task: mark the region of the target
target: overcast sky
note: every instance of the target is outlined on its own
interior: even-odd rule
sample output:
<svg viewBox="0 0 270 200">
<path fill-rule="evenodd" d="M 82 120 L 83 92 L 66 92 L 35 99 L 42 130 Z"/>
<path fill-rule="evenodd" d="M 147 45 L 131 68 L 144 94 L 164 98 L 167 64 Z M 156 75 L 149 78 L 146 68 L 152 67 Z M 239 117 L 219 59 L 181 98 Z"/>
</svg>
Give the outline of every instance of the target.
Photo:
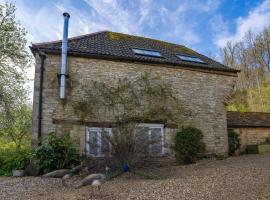
<svg viewBox="0 0 270 200">
<path fill-rule="evenodd" d="M 28 32 L 28 40 L 29 44 L 39 42 L 61 39 L 63 19 L 62 14 L 65 11 L 71 13 L 69 33 L 69 36 L 74 36 L 102 30 L 107 30 L 138 35 L 185 45 L 194 49 L 204 54 L 217 56 L 220 48 L 225 45 L 228 40 L 239 41 L 249 29 L 258 32 L 266 26 L 270 24 L 270 0 L 129 0 L 35 0 L 17 0 L 16 4 L 17 8 L 16 17 L 26 29 Z M 29 70 L 29 76 L 32 77 L 33 69 Z"/>
</svg>

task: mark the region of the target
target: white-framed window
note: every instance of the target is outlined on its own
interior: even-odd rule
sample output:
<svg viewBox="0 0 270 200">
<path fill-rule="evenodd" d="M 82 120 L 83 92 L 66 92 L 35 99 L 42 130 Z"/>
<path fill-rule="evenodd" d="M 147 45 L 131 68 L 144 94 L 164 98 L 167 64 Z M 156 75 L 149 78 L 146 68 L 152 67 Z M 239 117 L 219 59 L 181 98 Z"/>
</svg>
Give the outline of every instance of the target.
<svg viewBox="0 0 270 200">
<path fill-rule="evenodd" d="M 142 123 L 138 125 L 138 129 L 140 133 L 140 136 L 138 142 L 138 148 L 141 148 L 141 152 L 146 155 L 155 156 L 160 156 L 164 154 L 164 124 L 158 124 Z M 110 155 L 111 147 L 108 141 L 108 137 L 112 137 L 112 129 L 110 128 L 90 127 L 86 127 L 86 140 L 85 147 L 86 155 L 97 157 L 102 157 Z"/>
<path fill-rule="evenodd" d="M 149 145 L 146 146 L 145 153 L 149 153 L 150 156 L 157 156 L 164 155 L 164 139 L 165 141 L 164 134 L 164 125 L 162 124 L 157 124 L 143 123 L 139 125 L 139 128 L 143 128 L 144 132 L 145 132 L 146 136 L 144 139 L 148 141 Z M 147 144 L 147 143 L 148 142 L 144 143 Z M 144 146 L 143 148 L 145 148 Z"/>
<path fill-rule="evenodd" d="M 96 157 L 102 157 L 107 156 L 110 154 L 110 150 L 111 148 L 110 143 L 108 140 L 108 138 L 112 136 L 112 129 L 110 128 L 89 127 L 88 127 L 86 129 L 86 145 L 85 149 L 86 151 L 86 155 L 88 155 Z"/>
</svg>

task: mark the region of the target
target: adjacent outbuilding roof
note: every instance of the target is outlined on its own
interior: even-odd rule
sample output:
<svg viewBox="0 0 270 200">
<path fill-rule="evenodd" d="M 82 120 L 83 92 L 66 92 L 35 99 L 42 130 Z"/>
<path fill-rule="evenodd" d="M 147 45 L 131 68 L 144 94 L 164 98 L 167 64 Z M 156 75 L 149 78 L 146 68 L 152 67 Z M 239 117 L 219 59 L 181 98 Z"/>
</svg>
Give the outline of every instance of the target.
<svg viewBox="0 0 270 200">
<path fill-rule="evenodd" d="M 107 31 L 103 31 L 71 38 L 68 39 L 68 54 L 70 55 L 87 57 L 107 59 L 115 60 L 132 61 L 148 63 L 166 64 L 176 66 L 186 66 L 188 67 L 222 71 L 231 72 L 235 73 L 240 71 L 228 67 L 216 61 L 196 52 L 191 49 L 184 46 L 148 38 L 142 37 Z M 33 53 L 43 51 L 46 53 L 54 53 L 58 54 L 61 53 L 61 40 L 57 41 L 33 44 L 30 48 Z M 145 49 L 146 54 L 151 54 L 147 55 L 138 54 L 134 49 L 138 49 L 143 53 Z M 181 55 L 191 57 L 191 59 L 185 60 L 178 56 Z M 196 60 L 202 61 L 197 63 Z M 162 56 L 154 56 L 159 54 Z M 196 62 L 192 62 L 193 59 Z"/>
<path fill-rule="evenodd" d="M 270 127 L 270 113 L 258 112 L 227 112 L 227 124 L 229 128 L 246 127 Z"/>
</svg>

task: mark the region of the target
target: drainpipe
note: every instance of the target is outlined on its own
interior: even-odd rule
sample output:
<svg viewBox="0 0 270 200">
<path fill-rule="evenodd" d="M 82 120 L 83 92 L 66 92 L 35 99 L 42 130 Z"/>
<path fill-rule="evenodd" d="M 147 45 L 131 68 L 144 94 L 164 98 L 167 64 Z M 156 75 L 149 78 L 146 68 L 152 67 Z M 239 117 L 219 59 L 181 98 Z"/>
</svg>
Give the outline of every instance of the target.
<svg viewBox="0 0 270 200">
<path fill-rule="evenodd" d="M 41 130 L 42 132 L 42 108 L 43 92 L 43 86 L 44 70 L 44 65 L 46 57 L 46 54 L 44 52 L 40 52 L 39 56 L 40 58 L 40 82 L 39 86 L 40 86 L 39 96 L 39 100 L 38 115 L 38 145 L 41 145 L 42 134 Z"/>
<path fill-rule="evenodd" d="M 70 16 L 69 13 L 65 13 L 67 12 L 63 13 L 64 19 L 63 35 L 62 46 L 62 57 L 61 64 L 60 81 L 60 99 L 63 100 L 65 99 L 65 89 L 66 85 L 67 67 L 67 57 L 68 39 L 68 24 Z"/>
</svg>

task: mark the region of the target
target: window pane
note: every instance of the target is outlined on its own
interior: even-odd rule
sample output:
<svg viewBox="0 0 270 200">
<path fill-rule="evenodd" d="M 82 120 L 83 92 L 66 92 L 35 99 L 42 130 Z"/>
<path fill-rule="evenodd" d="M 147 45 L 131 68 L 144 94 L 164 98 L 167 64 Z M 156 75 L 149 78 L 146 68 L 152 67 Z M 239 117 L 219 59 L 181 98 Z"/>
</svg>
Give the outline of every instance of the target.
<svg viewBox="0 0 270 200">
<path fill-rule="evenodd" d="M 136 151 L 137 153 L 142 155 L 143 156 L 148 156 L 149 152 L 149 147 L 150 143 L 149 136 L 149 128 L 147 127 L 138 127 L 136 131 L 135 141 L 136 145 Z"/>
<path fill-rule="evenodd" d="M 195 62 L 206 64 L 206 62 L 205 62 L 201 59 L 197 57 L 193 56 L 183 55 L 177 54 L 177 58 L 178 57 L 182 60 L 184 61 Z"/>
<path fill-rule="evenodd" d="M 104 155 L 108 156 L 110 153 L 110 134 L 109 132 L 105 130 L 101 130 L 101 154 Z"/>
<path fill-rule="evenodd" d="M 89 153 L 96 156 L 98 155 L 99 143 L 98 132 L 96 131 L 89 131 L 89 151 L 90 149 Z"/>
<path fill-rule="evenodd" d="M 162 129 L 160 128 L 151 128 L 151 155 L 161 155 L 162 153 Z"/>
<path fill-rule="evenodd" d="M 135 54 L 138 54 L 148 56 L 161 57 L 163 56 L 159 53 L 161 52 L 150 50 L 138 49 L 134 48 L 132 49 Z"/>
</svg>

